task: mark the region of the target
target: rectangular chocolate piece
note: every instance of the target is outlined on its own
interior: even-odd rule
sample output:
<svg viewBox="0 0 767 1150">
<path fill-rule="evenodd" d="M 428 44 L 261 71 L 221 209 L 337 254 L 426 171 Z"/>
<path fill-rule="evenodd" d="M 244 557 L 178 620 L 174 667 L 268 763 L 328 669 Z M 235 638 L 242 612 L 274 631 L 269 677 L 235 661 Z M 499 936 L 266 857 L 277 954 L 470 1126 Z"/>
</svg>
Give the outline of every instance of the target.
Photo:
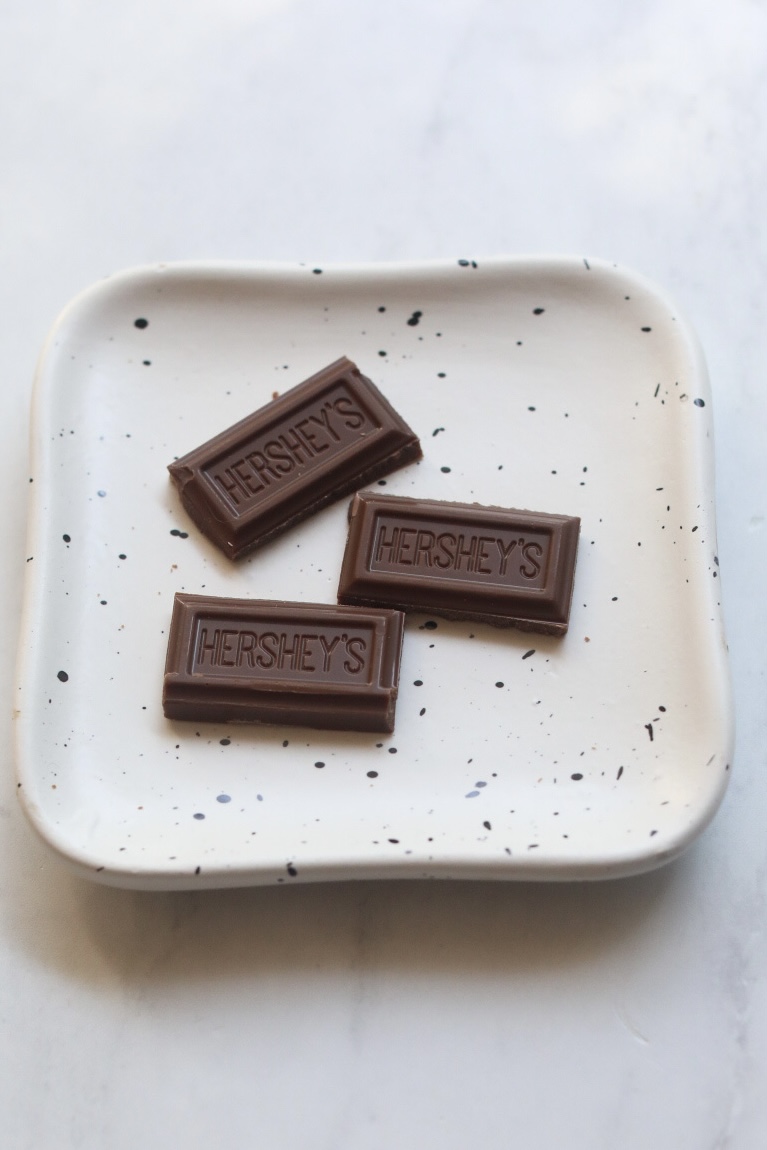
<svg viewBox="0 0 767 1150">
<path fill-rule="evenodd" d="M 316 728 L 392 732 L 398 687 L 404 616 L 398 611 L 175 594 L 163 688 L 163 707 L 166 718 L 180 720 L 301 725 Z"/>
<path fill-rule="evenodd" d="M 580 518 L 469 504 L 421 500 L 363 492 L 356 495 L 349 509 L 350 526 L 338 593 L 339 602 L 401 609 L 564 635 L 568 625 L 580 524 Z"/>
<path fill-rule="evenodd" d="M 172 479 L 179 489 L 183 505 L 200 530 L 233 560 L 262 544 L 333 501 L 422 456 L 419 440 L 371 381 L 348 358 L 342 358 L 168 466 Z"/>
</svg>

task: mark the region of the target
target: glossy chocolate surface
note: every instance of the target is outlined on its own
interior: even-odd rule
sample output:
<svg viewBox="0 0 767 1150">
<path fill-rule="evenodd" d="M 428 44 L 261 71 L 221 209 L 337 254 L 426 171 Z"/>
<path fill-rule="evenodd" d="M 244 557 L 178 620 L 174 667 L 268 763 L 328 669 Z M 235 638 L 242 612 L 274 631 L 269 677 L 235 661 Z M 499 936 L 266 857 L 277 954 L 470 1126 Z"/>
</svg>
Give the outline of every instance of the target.
<svg viewBox="0 0 767 1150">
<path fill-rule="evenodd" d="M 398 611 L 175 594 L 163 688 L 163 707 L 166 718 L 195 721 L 240 722 L 299 725 L 318 728 L 389 732 L 393 731 L 404 620 Z"/>
<path fill-rule="evenodd" d="M 363 492 L 354 497 L 349 512 L 350 526 L 338 592 L 338 602 L 424 612 L 555 634 L 567 631 L 573 586 L 580 522 L 578 518 L 494 507 L 416 499 Z"/>
<path fill-rule="evenodd" d="M 331 502 L 422 456 L 419 440 L 371 381 L 348 359 L 342 358 L 167 467 L 193 522 L 228 556 L 234 559 L 264 543 Z"/>
</svg>

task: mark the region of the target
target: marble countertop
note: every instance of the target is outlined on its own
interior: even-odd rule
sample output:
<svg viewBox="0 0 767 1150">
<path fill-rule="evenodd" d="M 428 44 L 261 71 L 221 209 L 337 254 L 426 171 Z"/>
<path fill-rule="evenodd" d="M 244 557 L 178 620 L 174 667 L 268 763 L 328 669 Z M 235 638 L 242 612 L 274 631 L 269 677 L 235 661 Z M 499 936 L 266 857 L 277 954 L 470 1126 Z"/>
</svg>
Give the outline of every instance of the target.
<svg viewBox="0 0 767 1150">
<path fill-rule="evenodd" d="M 720 813 L 681 860 L 645 876 L 592 884 L 369 882 L 174 894 L 136 893 L 95 886 L 73 875 L 37 840 L 15 800 L 10 704 L 1 713 L 5 768 L 0 777 L 0 1096 L 8 1150 L 111 1150 L 259 1146 L 336 1150 L 506 1148 L 529 1150 L 759 1150 L 766 1126 L 767 1019 L 765 726 L 767 481 L 764 460 L 766 332 L 767 8 L 751 0 L 735 0 L 728 8 L 679 0 L 632 9 L 590 0 L 576 12 L 562 0 L 530 5 L 462 0 L 395 0 L 384 6 L 341 0 L 220 0 L 219 4 L 36 5 L 11 0 L 0 16 L 2 301 L 4 370 L 1 467 L 6 539 L 0 555 L 3 696 L 10 701 L 25 555 L 28 405 L 36 358 L 56 314 L 82 288 L 126 266 L 189 259 L 370 261 L 512 254 L 569 253 L 612 260 L 651 277 L 675 298 L 701 338 L 712 378 L 722 589 L 736 707 L 737 741 L 732 781 Z"/>
</svg>

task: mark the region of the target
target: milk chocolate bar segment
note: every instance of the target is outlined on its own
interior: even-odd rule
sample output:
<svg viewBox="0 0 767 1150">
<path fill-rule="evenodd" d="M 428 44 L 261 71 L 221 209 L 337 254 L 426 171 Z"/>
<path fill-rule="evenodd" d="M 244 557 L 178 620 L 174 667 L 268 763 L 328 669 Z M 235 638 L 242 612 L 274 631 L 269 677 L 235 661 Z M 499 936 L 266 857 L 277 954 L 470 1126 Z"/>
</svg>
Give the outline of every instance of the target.
<svg viewBox="0 0 767 1150">
<path fill-rule="evenodd" d="M 388 732 L 393 730 L 398 684 L 404 617 L 397 611 L 175 594 L 163 688 L 163 706 L 165 717 L 179 720 L 303 725 L 317 728 Z"/>
<path fill-rule="evenodd" d="M 170 474 L 180 493 L 182 503 L 198 528 L 232 559 L 264 543 L 331 502 L 422 456 L 419 440 L 371 381 L 349 360 L 344 357 L 169 465 Z"/>
<path fill-rule="evenodd" d="M 421 500 L 363 492 L 357 494 L 350 505 L 350 527 L 338 592 L 339 602 L 417 611 L 563 635 L 568 625 L 580 524 L 579 518 L 468 504 Z"/>
</svg>

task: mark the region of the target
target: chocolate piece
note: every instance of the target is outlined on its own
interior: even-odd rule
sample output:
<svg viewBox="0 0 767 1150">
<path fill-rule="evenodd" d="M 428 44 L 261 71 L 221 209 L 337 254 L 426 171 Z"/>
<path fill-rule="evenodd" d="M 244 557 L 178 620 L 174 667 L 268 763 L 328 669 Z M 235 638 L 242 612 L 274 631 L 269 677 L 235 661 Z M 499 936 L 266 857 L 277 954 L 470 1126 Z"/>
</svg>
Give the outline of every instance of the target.
<svg viewBox="0 0 767 1150">
<path fill-rule="evenodd" d="M 340 603 L 385 606 L 556 634 L 567 632 L 580 523 L 579 518 L 468 504 L 420 500 L 365 492 L 357 494 L 350 505 L 350 527 L 337 598 Z"/>
<path fill-rule="evenodd" d="M 231 559 L 264 543 L 331 502 L 422 456 L 418 438 L 374 385 L 349 359 L 342 358 L 167 467 L 178 488 L 185 508 L 198 527 Z"/>
<path fill-rule="evenodd" d="M 389 732 L 393 730 L 404 619 L 397 611 L 175 594 L 163 688 L 163 707 L 166 718 L 197 721 L 242 722 L 301 725 L 318 728 Z"/>
</svg>

